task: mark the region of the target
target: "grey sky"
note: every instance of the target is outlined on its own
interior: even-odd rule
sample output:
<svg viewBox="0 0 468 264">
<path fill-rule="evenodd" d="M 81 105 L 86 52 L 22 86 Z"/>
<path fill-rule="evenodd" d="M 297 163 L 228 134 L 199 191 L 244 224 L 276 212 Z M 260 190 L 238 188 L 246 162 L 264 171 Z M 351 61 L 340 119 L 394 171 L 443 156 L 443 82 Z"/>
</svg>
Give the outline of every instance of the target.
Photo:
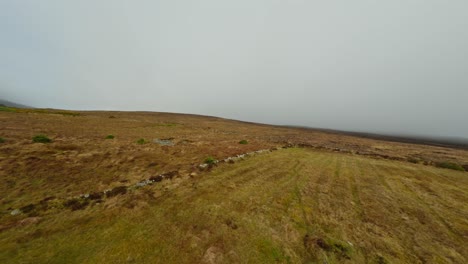
<svg viewBox="0 0 468 264">
<path fill-rule="evenodd" d="M 225 1 L 220 0 L 182 1 L 102 1 L 2 0 L 0 4 L 0 98 L 34 106 L 71 109 L 148 110 L 205 114 L 265 123 L 301 125 L 349 130 L 446 136 L 468 137 L 468 0 L 436 0 L 348 1 L 247 0 Z"/>
</svg>

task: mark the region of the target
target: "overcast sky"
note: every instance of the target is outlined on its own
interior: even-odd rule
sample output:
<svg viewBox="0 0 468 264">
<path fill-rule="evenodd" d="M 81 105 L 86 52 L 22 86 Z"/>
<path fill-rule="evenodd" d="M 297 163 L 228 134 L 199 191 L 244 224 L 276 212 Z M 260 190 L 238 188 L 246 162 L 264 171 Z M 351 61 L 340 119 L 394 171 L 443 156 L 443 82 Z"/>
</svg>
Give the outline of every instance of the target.
<svg viewBox="0 0 468 264">
<path fill-rule="evenodd" d="M 204 114 L 265 123 L 302 125 L 346 130 L 462 137 L 468 138 L 468 0 L 393 0 L 389 1 L 361 0 L 350 1 L 276 0 L 125 1 L 1 0 L 0 5 L 0 98 L 32 106 L 71 109 L 142 110 Z"/>
</svg>

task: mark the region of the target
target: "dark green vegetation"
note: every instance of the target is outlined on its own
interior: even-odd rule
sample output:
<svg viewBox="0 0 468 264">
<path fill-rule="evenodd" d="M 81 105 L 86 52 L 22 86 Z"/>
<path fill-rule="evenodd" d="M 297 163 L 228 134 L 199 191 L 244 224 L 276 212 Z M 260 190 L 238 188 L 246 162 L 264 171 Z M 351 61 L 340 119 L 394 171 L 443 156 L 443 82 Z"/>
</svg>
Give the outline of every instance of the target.
<svg viewBox="0 0 468 264">
<path fill-rule="evenodd" d="M 242 140 L 238 142 L 240 143 L 238 144 L 245 144 L 243 145 L 248 144 L 248 141 L 246 140 Z"/>
<path fill-rule="evenodd" d="M 116 137 L 113 135 L 108 135 L 104 138 L 107 139 L 113 139 Z"/>
<path fill-rule="evenodd" d="M 37 135 L 32 138 L 33 142 L 38 143 L 49 143 L 53 141 L 45 135 Z"/>
<path fill-rule="evenodd" d="M 468 179 L 465 173 L 400 162 L 373 159 L 357 156 L 299 149 L 290 149 L 252 157 L 237 164 L 220 166 L 198 178 L 163 181 L 159 184 L 114 197 L 102 204 L 80 210 L 82 203 L 70 200 L 65 206 L 71 209 L 44 216 L 38 220 L 32 217 L 28 218 L 33 224 L 26 223 L 15 229 L 6 229 L 0 233 L 0 263 L 123 263 L 129 261 L 137 263 L 389 263 L 466 263 L 465 235 L 468 231 Z"/>
<path fill-rule="evenodd" d="M 449 169 L 461 171 L 465 171 L 465 169 L 461 166 L 458 164 L 450 162 L 441 162 L 436 164 L 437 166 L 437 167 Z"/>
<path fill-rule="evenodd" d="M 146 139 L 140 138 L 142 139 L 138 139 L 136 142 L 136 143 L 141 145 L 146 143 L 148 142 L 144 140 Z"/>
<path fill-rule="evenodd" d="M 4 138 L 0 137 L 0 143 L 5 143 L 6 141 Z"/>
<path fill-rule="evenodd" d="M 207 157 L 204 162 L 205 164 L 209 164 L 210 165 L 215 164 L 216 160 L 215 158 L 211 157 Z"/>
<path fill-rule="evenodd" d="M 0 106 L 0 111 L 9 112 L 16 112 L 14 108 L 9 107 L 5 106 Z"/>
</svg>

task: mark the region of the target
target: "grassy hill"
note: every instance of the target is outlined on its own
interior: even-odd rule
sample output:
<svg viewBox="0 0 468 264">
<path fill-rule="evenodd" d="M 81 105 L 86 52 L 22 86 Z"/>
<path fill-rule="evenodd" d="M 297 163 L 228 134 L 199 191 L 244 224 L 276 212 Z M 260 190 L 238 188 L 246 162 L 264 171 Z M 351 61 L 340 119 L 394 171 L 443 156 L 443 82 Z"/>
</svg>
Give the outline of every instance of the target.
<svg viewBox="0 0 468 264">
<path fill-rule="evenodd" d="M 79 112 L 34 109 L 27 111 L 0 111 L 0 137 L 4 139 L 0 146 L 0 263 L 466 263 L 468 256 L 465 245 L 468 241 L 468 174 L 462 170 L 468 163 L 468 152 L 462 149 L 392 142 L 317 131 L 255 124 L 209 117 L 163 113 L 129 112 Z M 34 143 L 32 138 L 40 134 L 50 139 L 52 143 Z M 212 160 L 225 161 L 215 164 L 204 164 Z"/>
</svg>

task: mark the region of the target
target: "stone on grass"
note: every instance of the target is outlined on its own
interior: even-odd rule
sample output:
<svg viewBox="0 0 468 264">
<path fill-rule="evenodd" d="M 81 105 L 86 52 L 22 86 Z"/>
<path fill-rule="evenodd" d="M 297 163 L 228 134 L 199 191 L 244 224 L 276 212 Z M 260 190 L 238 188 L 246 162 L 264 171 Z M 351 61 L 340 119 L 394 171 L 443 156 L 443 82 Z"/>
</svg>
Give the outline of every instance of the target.
<svg viewBox="0 0 468 264">
<path fill-rule="evenodd" d="M 23 212 L 19 209 L 14 209 L 10 214 L 14 216 L 22 213 Z"/>
</svg>

